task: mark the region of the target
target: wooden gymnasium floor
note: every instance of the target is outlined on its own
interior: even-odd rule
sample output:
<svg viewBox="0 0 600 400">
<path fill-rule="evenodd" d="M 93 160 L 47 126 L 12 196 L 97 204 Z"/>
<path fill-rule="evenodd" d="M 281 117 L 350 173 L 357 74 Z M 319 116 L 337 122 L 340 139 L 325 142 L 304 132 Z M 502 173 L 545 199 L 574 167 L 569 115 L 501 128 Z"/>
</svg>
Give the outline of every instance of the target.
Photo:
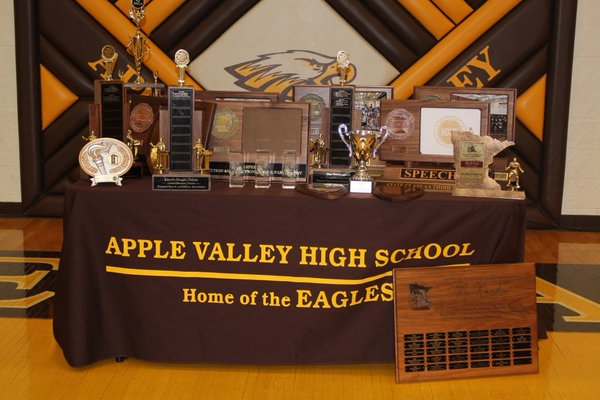
<svg viewBox="0 0 600 400">
<path fill-rule="evenodd" d="M 403 384 L 394 383 L 394 364 L 291 366 L 224 365 L 181 365 L 159 364 L 130 359 L 120 364 L 109 359 L 84 368 L 73 369 L 67 364 L 53 337 L 51 320 L 48 316 L 53 299 L 43 299 L 44 293 L 51 292 L 54 278 L 51 268 L 57 268 L 62 238 L 62 219 L 44 219 L 0 218 L 0 398 L 5 399 L 312 399 L 512 399 L 600 399 L 600 233 L 529 230 L 526 237 L 526 261 L 537 262 L 539 317 L 548 337 L 539 341 L 539 374 Z M 6 279 L 31 263 L 45 264 L 47 272 L 36 284 L 40 303 L 25 314 L 23 300 L 10 301 L 10 292 L 14 298 L 15 286 Z M 575 320 L 566 321 L 565 316 L 576 316 Z"/>
</svg>

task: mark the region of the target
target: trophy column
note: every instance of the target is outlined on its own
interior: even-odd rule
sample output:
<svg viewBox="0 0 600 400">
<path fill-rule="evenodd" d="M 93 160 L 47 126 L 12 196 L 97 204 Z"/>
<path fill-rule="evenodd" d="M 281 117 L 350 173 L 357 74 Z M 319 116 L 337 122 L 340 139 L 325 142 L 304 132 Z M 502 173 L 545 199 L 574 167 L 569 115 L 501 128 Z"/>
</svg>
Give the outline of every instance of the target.
<svg viewBox="0 0 600 400">
<path fill-rule="evenodd" d="M 210 176 L 207 172 L 208 158 L 210 152 L 205 149 L 201 140 L 197 140 L 198 135 L 194 133 L 194 88 L 190 86 L 184 86 L 185 80 L 185 70 L 190 61 L 188 52 L 182 49 L 176 52 L 174 60 L 179 71 L 179 86 L 171 86 L 167 87 L 168 105 L 168 127 L 167 142 L 169 158 L 168 165 L 168 172 L 153 175 L 153 190 L 210 190 Z"/>
<path fill-rule="evenodd" d="M 102 48 L 101 56 L 105 70 L 104 80 L 94 80 L 94 97 L 95 109 L 91 113 L 97 113 L 97 126 L 98 130 L 96 134 L 102 137 L 106 137 L 123 140 L 125 130 L 126 131 L 124 115 L 125 93 L 123 80 L 113 80 L 112 76 L 118 55 L 113 46 L 107 45 Z"/>
</svg>

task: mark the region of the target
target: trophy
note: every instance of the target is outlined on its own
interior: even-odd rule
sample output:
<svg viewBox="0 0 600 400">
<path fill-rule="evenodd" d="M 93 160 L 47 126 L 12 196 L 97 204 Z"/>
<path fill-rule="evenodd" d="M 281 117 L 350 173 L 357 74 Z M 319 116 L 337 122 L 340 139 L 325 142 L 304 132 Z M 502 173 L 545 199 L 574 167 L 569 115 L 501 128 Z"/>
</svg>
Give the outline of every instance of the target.
<svg viewBox="0 0 600 400">
<path fill-rule="evenodd" d="M 98 132 L 98 136 L 113 138 L 119 140 L 123 139 L 126 128 L 126 122 L 124 116 L 126 99 L 124 84 L 122 80 L 115 80 L 112 76 L 118 56 L 113 46 L 109 45 L 104 45 L 101 50 L 101 57 L 105 72 L 102 76 L 103 79 L 94 81 L 94 104 L 90 105 L 89 111 L 90 129 Z"/>
<path fill-rule="evenodd" d="M 337 60 L 337 68 L 339 75 L 339 82 L 342 87 L 347 83 L 347 74 L 349 69 L 350 63 L 350 57 L 348 51 L 342 50 L 337 53 L 336 62 Z"/>
<path fill-rule="evenodd" d="M 109 45 L 105 45 L 101 51 L 101 57 L 105 71 L 104 76 L 106 80 L 111 81 L 114 70 L 118 56 L 118 54 L 113 46 Z"/>
<path fill-rule="evenodd" d="M 141 74 L 143 60 L 150 54 L 150 48 L 146 42 L 146 38 L 142 34 L 140 25 L 145 18 L 144 0 L 131 0 L 132 5 L 129 14 L 131 18 L 136 24 L 136 32 L 127 46 L 127 52 L 133 56 L 135 64 L 136 74 L 137 75 L 135 83 L 140 84 L 145 82 Z"/>
<path fill-rule="evenodd" d="M 490 177 L 489 168 L 497 154 L 515 143 L 510 141 L 501 141 L 488 136 L 482 136 L 476 135 L 469 131 L 452 131 L 451 135 L 455 162 L 455 186 L 453 192 L 453 196 L 492 197 L 496 198 L 525 199 L 525 193 L 517 190 L 518 182 L 518 173 L 523 171 L 515 158 L 507 167 L 508 175 L 507 190 L 502 190 L 500 184 Z"/>
<path fill-rule="evenodd" d="M 371 158 L 376 156 L 379 148 L 385 141 L 389 135 L 389 131 L 387 127 L 383 126 L 378 130 L 363 130 L 349 131 L 345 124 L 340 124 L 338 131 L 340 137 L 342 141 L 347 147 L 349 151 L 349 156 L 353 161 L 357 169 L 350 181 L 350 192 L 359 193 L 372 193 L 372 178 L 367 171 L 367 166 L 369 165 Z"/>
<path fill-rule="evenodd" d="M 174 60 L 179 71 L 179 78 L 178 80 L 179 86 L 183 86 L 185 82 L 185 71 L 190 61 L 189 54 L 185 49 L 180 49 L 175 53 Z"/>
</svg>

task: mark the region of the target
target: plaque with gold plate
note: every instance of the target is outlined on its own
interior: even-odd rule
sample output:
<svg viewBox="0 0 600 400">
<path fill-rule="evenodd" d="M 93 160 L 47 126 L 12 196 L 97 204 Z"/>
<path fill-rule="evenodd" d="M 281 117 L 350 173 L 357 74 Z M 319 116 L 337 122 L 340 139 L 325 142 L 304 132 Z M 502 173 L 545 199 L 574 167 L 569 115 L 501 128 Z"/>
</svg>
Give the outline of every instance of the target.
<svg viewBox="0 0 600 400">
<path fill-rule="evenodd" d="M 397 383 L 533 373 L 538 373 L 538 343 L 535 264 L 531 263 L 515 264 L 495 264 L 487 265 L 398 268 L 393 271 L 396 363 L 396 379 Z"/>
<path fill-rule="evenodd" d="M 122 186 L 122 177 L 130 169 L 133 164 L 134 159 L 132 151 L 126 144 L 119 140 L 112 138 L 103 137 L 89 140 L 83 147 L 80 152 L 78 157 L 80 166 L 83 171 L 91 177 L 91 185 L 95 186 L 99 183 L 113 183 L 119 186 Z"/>
</svg>

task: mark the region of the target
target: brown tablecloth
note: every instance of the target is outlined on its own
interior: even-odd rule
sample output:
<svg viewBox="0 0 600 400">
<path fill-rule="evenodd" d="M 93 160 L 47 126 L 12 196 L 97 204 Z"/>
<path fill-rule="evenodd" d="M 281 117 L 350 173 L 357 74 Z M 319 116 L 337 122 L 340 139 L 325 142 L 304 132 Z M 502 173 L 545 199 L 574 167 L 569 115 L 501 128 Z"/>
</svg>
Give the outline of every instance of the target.
<svg viewBox="0 0 600 400">
<path fill-rule="evenodd" d="M 448 194 L 428 193 L 416 200 L 400 203 L 383 201 L 368 195 L 353 194 L 337 200 L 319 199 L 276 187 L 269 189 L 229 189 L 223 182 L 214 182 L 211 192 L 152 192 L 150 179 L 126 180 L 123 187 L 108 185 L 92 187 L 84 180 L 74 185 L 67 193 L 63 245 L 56 297 L 54 334 L 69 364 L 79 367 L 101 359 L 120 356 L 167 362 L 272 363 L 341 363 L 392 362 L 394 358 L 394 335 L 391 269 L 395 268 L 457 264 L 513 263 L 524 259 L 525 205 L 523 201 L 454 197 Z"/>
</svg>

